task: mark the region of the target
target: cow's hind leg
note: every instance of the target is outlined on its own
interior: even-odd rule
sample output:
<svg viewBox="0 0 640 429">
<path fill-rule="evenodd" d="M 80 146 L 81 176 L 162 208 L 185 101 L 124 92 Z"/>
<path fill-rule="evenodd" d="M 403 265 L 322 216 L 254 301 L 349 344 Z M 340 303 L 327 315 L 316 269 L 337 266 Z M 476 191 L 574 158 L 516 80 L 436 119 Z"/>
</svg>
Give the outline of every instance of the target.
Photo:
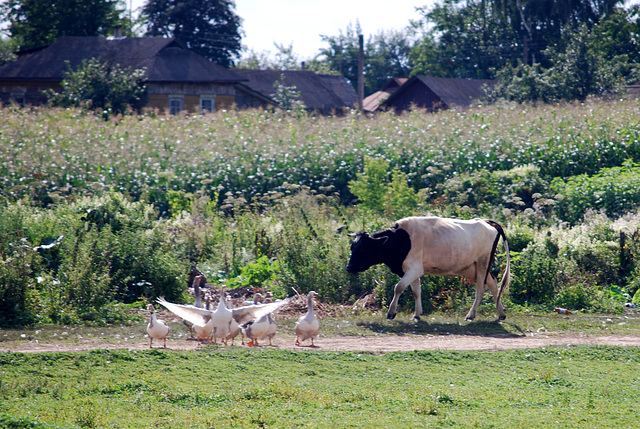
<svg viewBox="0 0 640 429">
<path fill-rule="evenodd" d="M 497 279 L 491 274 L 487 280 L 487 285 L 493 296 L 497 311 L 498 312 L 499 320 L 505 320 L 506 316 L 504 308 L 500 300 L 496 302 L 499 290 L 498 288 Z"/>
<path fill-rule="evenodd" d="M 465 317 L 465 320 L 470 321 L 475 319 L 476 313 L 479 306 L 482 300 L 486 288 L 484 275 L 480 274 L 485 270 L 477 269 L 476 281 L 475 299 L 473 304 L 471 308 Z M 483 266 L 480 264 L 476 264 L 476 268 L 481 268 Z"/>
</svg>

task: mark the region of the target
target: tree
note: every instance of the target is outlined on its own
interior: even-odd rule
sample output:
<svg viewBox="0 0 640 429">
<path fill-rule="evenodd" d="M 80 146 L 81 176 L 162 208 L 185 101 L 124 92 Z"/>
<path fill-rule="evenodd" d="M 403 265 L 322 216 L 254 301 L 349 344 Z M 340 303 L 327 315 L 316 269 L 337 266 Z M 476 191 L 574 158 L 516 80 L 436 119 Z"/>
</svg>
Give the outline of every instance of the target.
<svg viewBox="0 0 640 429">
<path fill-rule="evenodd" d="M 148 24 L 146 35 L 153 36 L 175 37 L 186 44 L 188 48 L 214 62 L 226 67 L 232 67 L 241 50 L 240 18 L 235 14 L 233 1 L 229 0 L 147 0 L 142 13 Z"/>
<path fill-rule="evenodd" d="M 365 96 L 380 89 L 390 78 L 401 76 L 406 78 L 409 74 L 412 66 L 409 56 L 413 43 L 408 32 L 404 30 L 381 32 L 365 40 L 364 44 L 365 62 L 364 76 Z M 356 90 L 357 80 L 359 45 L 359 36 L 362 32 L 358 23 L 354 27 L 350 24 L 344 33 L 340 32 L 339 36 L 322 36 L 322 38 L 329 46 L 321 50 L 319 55 L 310 64 L 310 69 L 319 69 L 324 68 L 343 75 Z"/>
<path fill-rule="evenodd" d="M 601 96 L 616 92 L 625 85 L 639 79 L 637 64 L 630 64 L 627 54 L 605 55 L 602 50 L 602 35 L 597 31 L 590 31 L 585 24 L 578 31 L 567 36 L 567 41 L 561 44 L 562 48 L 549 48 L 543 52 L 551 64 L 547 69 L 538 64 L 528 65 L 522 63 L 513 68 L 509 67 L 502 69 L 498 74 L 499 83 L 495 89 L 495 95 L 503 98 L 520 102 L 535 101 L 555 102 L 561 100 L 583 100 L 590 96 Z M 606 46 L 616 52 L 611 41 L 607 39 Z"/>
<path fill-rule="evenodd" d="M 52 43 L 61 36 L 96 36 L 113 34 L 114 29 L 125 24 L 124 20 L 119 17 L 124 13 L 118 6 L 119 0 L 59 0 L 52 2 L 45 0 L 9 0 L 5 5 L 1 6 L 0 13 L 9 24 L 8 32 L 21 49 L 27 49 Z"/>
<path fill-rule="evenodd" d="M 131 109 L 140 110 L 145 102 L 145 71 L 141 69 L 136 70 L 100 62 L 96 59 L 85 60 L 76 71 L 68 71 L 61 85 L 63 90 L 59 93 L 50 92 L 50 103 L 55 106 L 66 107 L 74 106 L 100 110 L 115 114 L 125 113 Z"/>
<path fill-rule="evenodd" d="M 590 28 L 598 23 L 615 10 L 616 6 L 625 4 L 623 0 L 494 0 L 479 0 L 479 3 L 497 15 L 502 23 L 510 28 L 522 48 L 521 58 L 524 64 L 531 64 L 542 61 L 544 66 L 545 57 L 543 51 L 559 42 L 568 32 L 575 31 L 584 25 Z"/>
<path fill-rule="evenodd" d="M 15 43 L 8 39 L 0 38 L 0 66 L 4 65 L 15 60 L 18 57 L 14 54 L 15 48 Z"/>
<path fill-rule="evenodd" d="M 440 77 L 473 78 L 482 79 L 493 78 L 493 69 L 498 69 L 511 62 L 519 55 L 518 40 L 510 27 L 505 25 L 500 16 L 484 6 L 482 1 L 467 1 L 461 7 L 462 0 L 446 0 L 431 9 L 423 8 L 419 9 L 423 16 L 422 20 L 412 23 L 414 31 L 421 31 L 424 35 L 411 51 L 410 58 L 415 65 L 411 75 L 430 75 Z"/>
<path fill-rule="evenodd" d="M 301 69 L 301 63 L 298 56 L 293 50 L 293 43 L 287 46 L 282 44 L 274 43 L 277 51 L 272 59 L 270 51 L 258 52 L 251 50 L 246 57 L 239 60 L 236 65 L 237 68 L 248 69 L 260 69 L 283 70 L 297 70 Z"/>
</svg>

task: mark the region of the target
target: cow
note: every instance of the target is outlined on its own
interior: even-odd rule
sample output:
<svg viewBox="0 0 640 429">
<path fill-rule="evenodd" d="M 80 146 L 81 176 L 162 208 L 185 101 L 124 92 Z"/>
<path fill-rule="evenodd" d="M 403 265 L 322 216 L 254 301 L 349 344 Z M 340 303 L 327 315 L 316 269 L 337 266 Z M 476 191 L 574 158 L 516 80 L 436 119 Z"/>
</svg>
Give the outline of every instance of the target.
<svg viewBox="0 0 640 429">
<path fill-rule="evenodd" d="M 475 301 L 466 316 L 466 320 L 473 320 L 487 286 L 493 295 L 500 321 L 507 317 L 500 299 L 503 292 L 510 284 L 510 259 L 508 243 L 503 229 L 497 222 L 482 219 L 468 220 L 450 219 L 430 216 L 428 217 L 409 217 L 398 220 L 392 227 L 372 234 L 362 231 L 348 235 L 355 238 L 351 245 L 351 255 L 346 270 L 350 273 L 360 273 L 377 264 L 385 264 L 395 274 L 401 277 L 394 289 L 394 296 L 387 313 L 387 319 L 395 319 L 399 297 L 409 284 L 411 286 L 415 300 L 415 311 L 413 317 L 417 322 L 422 313 L 420 277 L 424 275 L 449 276 L 461 276 L 464 280 L 476 284 Z M 499 289 L 496 278 L 490 272 L 500 237 L 502 237 L 506 254 L 506 266 Z"/>
</svg>

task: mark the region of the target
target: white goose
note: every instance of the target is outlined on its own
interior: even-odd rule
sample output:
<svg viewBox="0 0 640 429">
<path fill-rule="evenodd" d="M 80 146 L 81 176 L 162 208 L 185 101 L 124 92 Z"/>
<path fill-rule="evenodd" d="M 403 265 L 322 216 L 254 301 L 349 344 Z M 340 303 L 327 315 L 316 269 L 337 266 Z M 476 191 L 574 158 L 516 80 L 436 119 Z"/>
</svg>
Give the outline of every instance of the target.
<svg viewBox="0 0 640 429">
<path fill-rule="evenodd" d="M 210 339 L 213 334 L 214 323 L 213 319 L 215 312 L 209 310 L 198 308 L 193 306 L 171 303 L 162 298 L 158 298 L 157 302 L 179 317 L 188 320 L 194 324 L 199 343 L 201 339 Z M 289 302 L 289 299 L 269 304 L 251 305 L 230 310 L 233 318 L 241 326 L 261 318 L 266 315 L 275 311 Z M 197 332 L 202 327 L 202 333 Z M 222 306 L 226 308 L 223 302 Z"/>
<path fill-rule="evenodd" d="M 149 348 L 152 348 L 152 343 L 153 339 L 164 340 L 164 347 L 166 350 L 166 339 L 168 335 L 170 330 L 168 326 L 164 321 L 158 320 L 156 315 L 154 306 L 150 303 L 147 308 L 150 312 L 150 321 L 147 327 L 147 332 L 149 336 L 150 340 L 150 344 Z"/>
<path fill-rule="evenodd" d="M 192 284 L 194 293 L 195 300 L 194 307 L 202 308 L 201 298 L 200 293 L 200 285 L 204 277 L 201 275 L 197 275 L 199 276 L 194 277 Z M 194 327 L 192 323 L 184 318 L 183 324 L 189 328 L 190 334 L 190 339 L 194 339 Z"/>
<path fill-rule="evenodd" d="M 267 316 L 269 324 L 266 334 L 260 337 L 261 340 L 265 338 L 269 338 L 269 345 L 272 346 L 272 340 L 276 333 L 277 329 L 277 323 L 272 319 L 271 314 L 267 314 Z"/>
<path fill-rule="evenodd" d="M 311 346 L 315 348 L 314 341 L 315 337 L 317 337 L 319 330 L 319 322 L 313 308 L 313 298 L 319 295 L 314 291 L 309 291 L 307 298 L 308 310 L 306 314 L 300 317 L 296 323 L 295 328 L 296 340 L 295 345 L 299 347 L 301 342 L 311 338 Z"/>
<path fill-rule="evenodd" d="M 270 314 L 267 313 L 256 319 L 245 323 L 241 325 L 242 333 L 246 336 L 251 340 L 247 344 L 249 347 L 258 346 L 258 339 L 266 337 L 270 326 Z"/>
<path fill-rule="evenodd" d="M 214 323 L 212 319 L 213 312 L 212 311 L 200 308 L 190 305 L 175 304 L 167 301 L 163 298 L 158 298 L 156 301 L 177 316 L 182 318 L 192 324 L 192 328 L 196 335 L 198 344 L 199 346 L 202 339 L 203 340 L 207 341 L 211 339 L 213 332 Z"/>
<path fill-rule="evenodd" d="M 212 315 L 213 325 L 213 333 L 214 345 L 217 344 L 217 338 L 219 338 L 226 343 L 226 338 L 229 334 L 230 330 L 230 326 L 233 319 L 232 315 L 232 311 L 227 308 L 226 303 L 226 286 L 223 286 L 220 292 L 220 297 L 217 309 Z"/>
<path fill-rule="evenodd" d="M 229 333 L 225 338 L 226 341 L 231 340 L 234 346 L 235 338 L 241 333 L 241 345 L 245 345 L 244 339 L 244 335 L 240 326 L 236 320 L 232 318 L 230 326 Z M 251 302 L 252 305 L 257 305 L 259 300 L 263 296 L 259 293 L 255 293 L 252 301 Z M 229 309 L 233 306 L 227 301 L 226 300 Z"/>
</svg>

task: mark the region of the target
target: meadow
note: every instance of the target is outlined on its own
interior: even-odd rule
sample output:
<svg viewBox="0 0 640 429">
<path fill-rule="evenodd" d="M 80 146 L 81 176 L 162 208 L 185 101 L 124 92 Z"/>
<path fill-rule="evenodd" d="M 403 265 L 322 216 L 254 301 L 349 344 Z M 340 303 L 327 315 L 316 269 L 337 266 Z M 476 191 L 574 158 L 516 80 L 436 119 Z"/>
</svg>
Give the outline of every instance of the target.
<svg viewBox="0 0 640 429">
<path fill-rule="evenodd" d="M 584 312 L 618 314 L 640 302 L 640 243 L 638 207 L 640 203 L 640 119 L 638 102 L 631 100 L 593 100 L 578 104 L 536 106 L 501 104 L 428 114 L 418 111 L 399 116 L 387 113 L 371 117 L 352 112 L 330 118 L 297 112 L 223 111 L 210 115 L 113 117 L 109 120 L 79 110 L 2 108 L 0 127 L 0 285 L 0 326 L 11 327 L 57 324 L 103 325 L 128 323 L 128 310 L 164 295 L 168 300 L 188 302 L 186 274 L 193 265 L 205 273 L 210 284 L 229 288 L 259 286 L 279 297 L 316 290 L 327 302 L 344 304 L 373 292 L 382 308 L 389 303 L 396 277 L 380 266 L 354 277 L 343 270 L 349 255 L 349 231 L 385 229 L 401 216 L 427 214 L 461 218 L 488 217 L 504 225 L 512 253 L 512 285 L 504 300 L 511 311 L 550 310 L 556 305 Z M 469 306 L 472 290 L 458 279 L 424 278 L 423 307 L 428 311 L 454 311 Z M 413 306 L 407 293 L 400 303 L 402 310 Z M 499 255 L 494 273 L 500 274 L 505 255 Z"/>
<path fill-rule="evenodd" d="M 97 350 L 88 352 L 32 354 L 0 352 L 0 428 L 139 428 L 160 427 L 183 428 L 336 427 L 372 428 L 409 427 L 461 427 L 465 428 L 516 427 L 539 428 L 543 427 L 606 428 L 636 427 L 637 419 L 640 347 L 558 347 L 505 351 L 474 352 L 430 351 L 398 352 L 383 354 L 265 349 L 220 348 L 207 346 L 196 351 L 131 350 Z"/>
</svg>

